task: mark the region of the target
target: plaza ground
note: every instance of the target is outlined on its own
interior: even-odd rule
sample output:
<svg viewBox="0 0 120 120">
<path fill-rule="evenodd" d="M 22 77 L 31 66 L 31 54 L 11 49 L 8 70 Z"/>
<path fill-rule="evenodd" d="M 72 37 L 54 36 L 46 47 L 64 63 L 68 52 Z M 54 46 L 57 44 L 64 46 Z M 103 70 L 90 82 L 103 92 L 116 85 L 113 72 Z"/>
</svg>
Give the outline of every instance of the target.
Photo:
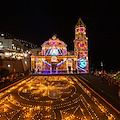
<svg viewBox="0 0 120 120">
<path fill-rule="evenodd" d="M 120 109 L 115 107 L 111 107 L 112 101 L 116 102 L 116 106 L 119 102 L 113 100 L 118 100 L 116 92 L 117 88 L 113 87 L 109 87 L 106 83 L 102 84 L 100 79 L 90 74 L 84 74 L 82 75 L 45 75 L 31 76 L 27 78 L 22 80 L 16 84 L 13 85 L 0 93 L 0 120 L 4 120 L 8 119 L 13 120 L 52 120 L 50 119 L 55 120 L 53 119 L 60 120 L 81 120 L 86 120 L 91 119 L 96 120 L 100 119 L 101 120 L 109 120 L 107 119 L 116 120 L 114 119 L 119 120 L 120 115 L 119 110 Z M 114 95 L 114 97 L 111 101 L 107 103 L 106 101 L 109 97 Z M 114 90 L 116 90 L 112 93 L 110 92 Z M 101 89 L 104 92 L 100 92 Z M 104 100 L 105 97 L 106 100 Z M 95 90 L 96 92 L 93 91 Z M 107 92 L 109 91 L 110 93 Z"/>
</svg>

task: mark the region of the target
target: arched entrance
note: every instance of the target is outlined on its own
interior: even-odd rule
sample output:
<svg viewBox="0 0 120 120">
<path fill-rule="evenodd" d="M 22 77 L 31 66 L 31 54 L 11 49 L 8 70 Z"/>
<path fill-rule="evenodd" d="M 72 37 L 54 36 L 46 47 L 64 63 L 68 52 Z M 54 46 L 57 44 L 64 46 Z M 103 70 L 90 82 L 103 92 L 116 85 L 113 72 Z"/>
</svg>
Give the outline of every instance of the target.
<svg viewBox="0 0 120 120">
<path fill-rule="evenodd" d="M 57 63 L 58 61 L 56 56 L 52 56 L 51 59 L 51 72 L 53 73 L 57 73 L 57 70 L 56 72 L 57 69 L 56 70 L 57 67 Z"/>
</svg>

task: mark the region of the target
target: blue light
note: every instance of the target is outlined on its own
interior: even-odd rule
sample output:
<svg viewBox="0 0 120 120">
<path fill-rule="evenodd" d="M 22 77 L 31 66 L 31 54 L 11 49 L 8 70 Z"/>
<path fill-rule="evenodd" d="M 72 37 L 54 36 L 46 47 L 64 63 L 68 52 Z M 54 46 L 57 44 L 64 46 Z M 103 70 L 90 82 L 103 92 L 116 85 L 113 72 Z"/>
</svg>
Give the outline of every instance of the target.
<svg viewBox="0 0 120 120">
<path fill-rule="evenodd" d="M 55 66 L 60 66 L 62 64 L 67 60 L 65 59 L 66 60 L 62 61 Z"/>
<path fill-rule="evenodd" d="M 36 59 L 37 62 L 39 59 Z"/>
<path fill-rule="evenodd" d="M 57 56 L 58 54 L 58 49 L 52 49 L 51 48 L 50 53 L 52 56 Z"/>
<path fill-rule="evenodd" d="M 51 49 L 51 46 L 47 51 L 45 55 L 45 56 L 49 55 L 47 56 L 51 55 L 52 56 L 57 56 L 59 53 L 59 55 L 63 55 L 61 49 L 60 50 L 58 46 L 57 48 L 53 47 Z"/>
<path fill-rule="evenodd" d="M 42 59 L 43 62 L 49 66 L 53 66 L 50 64 L 46 61 L 45 61 Z"/>
<path fill-rule="evenodd" d="M 58 48 L 59 53 L 62 55 L 62 53 L 60 49 Z"/>
<path fill-rule="evenodd" d="M 51 47 L 50 47 L 47 52 L 46 55 L 46 57 L 51 49 Z"/>
<path fill-rule="evenodd" d="M 84 59 L 80 58 L 78 59 L 79 61 L 79 67 L 83 69 L 83 68 L 87 67 L 87 61 Z"/>
</svg>

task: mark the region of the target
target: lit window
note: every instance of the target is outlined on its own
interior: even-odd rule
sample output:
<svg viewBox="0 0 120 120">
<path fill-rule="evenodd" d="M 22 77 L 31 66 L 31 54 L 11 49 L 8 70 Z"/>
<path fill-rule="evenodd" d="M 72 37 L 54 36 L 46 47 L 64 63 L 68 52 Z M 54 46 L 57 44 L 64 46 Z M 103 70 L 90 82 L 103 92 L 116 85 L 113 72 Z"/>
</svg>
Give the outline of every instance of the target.
<svg viewBox="0 0 120 120">
<path fill-rule="evenodd" d="M 20 50 L 20 48 L 17 48 L 17 50 Z"/>
<path fill-rule="evenodd" d="M 2 36 L 4 36 L 3 32 L 1 35 Z"/>
<path fill-rule="evenodd" d="M 27 61 L 25 61 L 25 64 L 27 64 Z"/>
<path fill-rule="evenodd" d="M 24 54 L 24 57 L 27 57 L 27 54 Z"/>
<path fill-rule="evenodd" d="M 10 67 L 10 65 L 7 66 Z"/>
</svg>

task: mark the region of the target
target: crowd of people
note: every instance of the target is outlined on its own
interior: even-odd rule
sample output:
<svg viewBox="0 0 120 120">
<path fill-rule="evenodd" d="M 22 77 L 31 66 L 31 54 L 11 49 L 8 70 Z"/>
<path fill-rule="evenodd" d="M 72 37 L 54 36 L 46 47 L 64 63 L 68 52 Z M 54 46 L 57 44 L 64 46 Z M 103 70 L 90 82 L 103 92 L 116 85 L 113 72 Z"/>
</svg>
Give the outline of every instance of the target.
<svg viewBox="0 0 120 120">
<path fill-rule="evenodd" d="M 18 77 L 23 76 L 24 76 L 24 73 L 15 73 L 13 74 L 12 74 L 8 76 L 5 77 L 5 76 L 1 78 L 0 79 L 0 84 L 2 82 L 6 82 L 16 80 Z"/>
<path fill-rule="evenodd" d="M 114 85 L 118 87 L 118 95 L 120 100 L 120 81 L 115 79 L 111 76 L 110 76 L 105 72 L 107 71 L 99 71 L 94 73 L 92 73 L 96 76 L 102 77 L 101 78 L 101 82 L 105 83 L 107 80 L 108 85 L 112 87 L 113 85 L 114 87 Z"/>
<path fill-rule="evenodd" d="M 95 76 L 97 76 L 101 77 L 101 82 L 103 82 L 107 81 L 108 85 L 110 86 L 114 85 L 119 87 L 120 89 L 120 81 L 117 80 L 107 74 L 106 71 L 99 71 L 98 73 L 94 73 Z"/>
</svg>

